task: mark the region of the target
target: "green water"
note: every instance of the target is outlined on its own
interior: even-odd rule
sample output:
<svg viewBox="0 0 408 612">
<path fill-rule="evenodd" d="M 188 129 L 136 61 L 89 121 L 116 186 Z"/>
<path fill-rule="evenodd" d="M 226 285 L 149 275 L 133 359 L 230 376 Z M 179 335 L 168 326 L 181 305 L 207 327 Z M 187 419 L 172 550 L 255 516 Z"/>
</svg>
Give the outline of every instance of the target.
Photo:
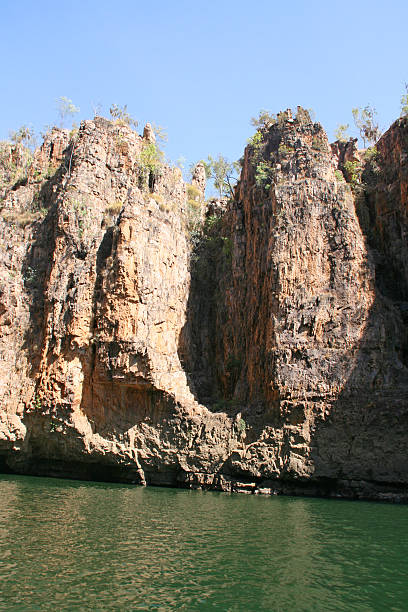
<svg viewBox="0 0 408 612">
<path fill-rule="evenodd" d="M 408 507 L 371 503 L 283 497 L 265 497 L 116 485 L 2 475 L 0 479 L 0 610 L 216 610 L 329 611 L 408 610 Z"/>
</svg>

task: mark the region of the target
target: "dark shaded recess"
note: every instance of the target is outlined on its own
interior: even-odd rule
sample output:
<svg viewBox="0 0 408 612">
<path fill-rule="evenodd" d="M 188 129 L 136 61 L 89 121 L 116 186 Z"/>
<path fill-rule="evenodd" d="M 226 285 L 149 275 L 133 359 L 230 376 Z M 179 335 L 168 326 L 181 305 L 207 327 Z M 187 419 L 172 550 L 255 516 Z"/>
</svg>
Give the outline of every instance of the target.
<svg viewBox="0 0 408 612">
<path fill-rule="evenodd" d="M 408 226 L 406 212 L 401 201 L 401 179 L 407 180 L 408 164 L 401 163 L 398 148 L 394 151 L 393 146 L 400 147 L 401 151 L 408 155 L 408 121 L 395 123 L 384 137 L 390 150 L 385 154 L 379 154 L 365 162 L 362 174 L 362 184 L 355 195 L 357 213 L 362 231 L 365 235 L 371 258 L 375 267 L 375 281 L 378 294 L 389 300 L 397 311 L 403 323 L 400 329 L 399 337 L 394 339 L 399 356 L 404 365 L 408 365 Z"/>
<path fill-rule="evenodd" d="M 360 340 L 352 369 L 342 391 L 336 400 L 327 419 L 317 424 L 311 443 L 313 460 L 316 466 L 316 476 L 323 473 L 341 479 L 360 479 L 368 482 L 373 488 L 380 487 L 383 492 L 403 491 L 408 495 L 408 460 L 406 449 L 408 422 L 408 292 L 407 278 L 408 258 L 408 227 L 400 198 L 399 179 L 397 173 L 389 171 L 390 160 L 379 158 L 375 177 L 370 174 L 370 182 L 363 185 L 365 191 L 359 194 L 356 205 L 361 227 L 367 241 L 367 256 L 375 268 L 375 300 L 370 311 L 363 336 Z M 392 180 L 392 189 L 387 181 Z"/>
<path fill-rule="evenodd" d="M 156 177 L 155 173 L 152 171 L 150 171 L 149 174 L 148 181 L 148 185 L 150 192 L 153 192 L 155 187 Z"/>
<path fill-rule="evenodd" d="M 28 178 L 26 177 L 24 177 L 15 182 L 11 188 L 11 191 L 15 191 L 19 188 L 23 186 L 26 186 L 28 182 Z"/>
<path fill-rule="evenodd" d="M 6 455 L 0 455 L 0 473 L 6 474 L 10 474 L 15 473 L 11 467 L 8 464 Z"/>
<path fill-rule="evenodd" d="M 98 250 L 96 260 L 96 279 L 94 288 L 93 299 L 94 316 L 93 321 L 93 330 L 96 326 L 96 308 L 99 303 L 102 296 L 102 290 L 103 272 L 106 266 L 106 261 L 112 254 L 114 243 L 114 226 L 107 227 L 107 229 L 103 237 Z"/>
<path fill-rule="evenodd" d="M 219 330 L 224 316 L 224 293 L 223 280 L 226 270 L 230 264 L 231 255 L 226 245 L 227 235 L 222 216 L 218 217 L 213 216 L 206 220 L 203 231 L 197 238 L 191 257 L 191 278 L 190 291 L 187 304 L 186 322 L 179 337 L 178 355 L 186 373 L 189 386 L 197 401 L 212 409 L 219 400 L 231 395 L 232 389 L 226 389 L 222 379 L 222 369 L 229 364 L 224 364 L 224 358 Z M 232 363 L 232 368 L 235 374 L 236 364 Z"/>
<path fill-rule="evenodd" d="M 137 484 L 141 483 L 137 470 L 134 466 L 124 465 L 105 465 L 101 463 L 91 463 L 72 461 L 65 461 L 54 459 L 49 460 L 37 457 L 32 458 L 30 462 L 21 467 L 12 470 L 7 464 L 4 457 L 0 457 L 0 473 L 12 473 L 36 476 L 42 476 L 102 482 L 119 482 Z"/>
<path fill-rule="evenodd" d="M 59 187 L 67 170 L 71 147 L 67 147 L 64 153 L 65 157 L 61 165 L 52 177 L 43 184 L 36 198 L 43 208 L 48 210 L 46 217 L 34 226 L 32 243 L 25 256 L 22 269 L 25 289 L 30 299 L 30 325 L 25 335 L 23 348 L 27 349 L 27 353 L 31 361 L 33 376 L 37 372 L 41 355 L 41 347 L 43 343 L 45 328 L 44 322 L 45 292 L 46 281 L 51 271 L 52 256 L 55 249 L 57 204 L 58 190 L 54 193 L 54 187 Z"/>
<path fill-rule="evenodd" d="M 212 484 L 201 487 L 207 490 L 225 490 L 233 492 L 239 490 L 239 483 L 251 482 L 256 486 L 272 488 L 275 495 L 286 495 L 329 498 L 339 498 L 367 500 L 385 500 L 391 495 L 394 502 L 408 503 L 408 488 L 406 483 L 397 482 L 344 478 L 317 477 L 312 480 L 308 479 L 295 479 L 285 478 L 278 480 L 259 478 L 246 478 L 240 474 L 237 479 L 232 476 L 228 488 L 221 486 L 217 477 Z M 58 478 L 99 482 L 112 482 L 133 485 L 140 485 L 140 476 L 136 468 L 132 465 L 105 465 L 98 463 L 86 463 L 71 461 L 36 459 L 25 465 L 13 469 L 9 467 L 4 456 L 0 456 L 0 474 L 19 474 L 33 476 Z M 165 472 L 159 472 L 145 471 L 147 485 L 188 489 L 196 487 L 184 481 L 184 473 L 181 469 L 170 468 Z"/>
</svg>

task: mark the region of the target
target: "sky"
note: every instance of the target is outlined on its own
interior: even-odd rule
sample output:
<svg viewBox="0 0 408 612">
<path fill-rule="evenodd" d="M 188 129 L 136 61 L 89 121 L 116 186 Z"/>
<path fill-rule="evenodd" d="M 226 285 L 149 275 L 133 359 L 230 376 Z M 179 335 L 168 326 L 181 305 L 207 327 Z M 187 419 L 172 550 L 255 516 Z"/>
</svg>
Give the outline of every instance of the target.
<svg viewBox="0 0 408 612">
<path fill-rule="evenodd" d="M 322 123 L 332 141 L 338 123 L 354 123 L 350 109 L 370 104 L 376 108 L 381 128 L 386 129 L 400 115 L 400 99 L 408 79 L 408 46 L 407 42 L 408 4 L 405 0 L 342 0 L 292 0 L 286 3 L 281 0 L 195 0 L 115 0 L 0 0 L 0 48 L 1 54 L 0 139 L 7 139 L 10 131 L 26 123 L 39 132 L 46 125 L 58 123 L 57 100 L 64 95 L 80 108 L 79 119 L 93 118 L 93 107 L 100 103 L 103 116 L 109 116 L 110 104 L 127 105 L 129 113 L 139 121 L 139 132 L 147 120 L 163 126 L 167 132 L 166 156 L 174 162 L 182 156 L 187 165 L 201 159 L 222 154 L 232 161 L 241 157 L 246 141 L 254 131 L 249 120 L 264 108 L 273 113 L 300 105 L 314 110 L 316 120 Z M 357 135 L 355 129 L 350 129 L 350 135 Z"/>
</svg>

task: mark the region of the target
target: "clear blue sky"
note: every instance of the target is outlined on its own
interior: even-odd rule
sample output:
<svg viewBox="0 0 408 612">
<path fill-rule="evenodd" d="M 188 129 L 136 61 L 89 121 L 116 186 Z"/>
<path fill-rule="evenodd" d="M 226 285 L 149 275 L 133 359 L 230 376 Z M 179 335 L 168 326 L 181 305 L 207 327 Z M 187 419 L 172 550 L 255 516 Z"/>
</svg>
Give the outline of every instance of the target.
<svg viewBox="0 0 408 612">
<path fill-rule="evenodd" d="M 1 0 L 0 37 L 1 58 L 0 139 L 7 138 L 9 130 L 28 123 L 38 130 L 47 124 L 57 122 L 56 99 L 65 95 L 81 108 L 80 118 L 92 118 L 92 104 L 100 102 L 107 116 L 110 103 L 127 104 L 129 112 L 141 122 L 151 121 L 166 127 L 169 139 L 165 152 L 174 160 L 183 155 L 189 162 L 221 153 L 233 160 L 241 156 L 246 140 L 253 131 L 249 121 L 262 107 L 274 112 L 299 105 L 311 107 L 331 138 L 338 123 L 352 123 L 351 108 L 371 104 L 376 107 L 381 126 L 385 129 L 399 115 L 401 95 L 408 77 L 408 2 L 404 0 L 310 0 L 306 1 L 242 0 L 229 1 L 140 0 Z"/>
</svg>

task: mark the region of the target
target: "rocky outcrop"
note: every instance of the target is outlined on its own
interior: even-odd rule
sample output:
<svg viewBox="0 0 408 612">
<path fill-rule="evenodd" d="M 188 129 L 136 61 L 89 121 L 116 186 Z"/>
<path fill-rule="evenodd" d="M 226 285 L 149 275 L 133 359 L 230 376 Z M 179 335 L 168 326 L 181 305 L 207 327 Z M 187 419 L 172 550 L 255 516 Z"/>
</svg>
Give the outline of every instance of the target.
<svg viewBox="0 0 408 612">
<path fill-rule="evenodd" d="M 201 161 L 195 165 L 193 172 L 191 183 L 193 187 L 194 187 L 198 190 L 203 200 L 205 196 L 206 182 L 206 173 L 204 165 Z"/>
<path fill-rule="evenodd" d="M 406 121 L 396 122 L 378 143 L 379 157 L 365 167 L 366 187 L 357 207 L 351 187 L 338 175 L 349 153 L 330 147 L 323 129 L 300 108 L 295 118 L 287 111 L 279 115 L 276 123 L 259 130 L 246 150 L 234 201 L 209 205 L 200 233 L 191 224 L 191 207 L 205 184 L 204 168 L 196 170 L 192 186 L 186 187 L 179 171 L 158 163 L 143 153 L 145 145 L 156 146 L 148 137 L 141 138 L 127 126 L 100 118 L 82 123 L 77 135 L 55 130 L 36 155 L 36 165 L 24 184 L 6 188 L 0 225 L 2 235 L 0 313 L 1 372 L 0 451 L 4 468 L 21 472 L 267 493 L 279 492 L 408 499 L 408 468 L 405 449 L 407 416 L 405 288 Z M 394 270 L 396 294 L 385 281 L 387 264 Z M 28 211 L 33 216 L 24 224 L 18 216 Z"/>
<path fill-rule="evenodd" d="M 143 134 L 143 138 L 148 142 L 153 145 L 156 141 L 156 137 L 153 129 L 150 123 L 147 123 L 144 128 Z"/>
<path fill-rule="evenodd" d="M 358 142 L 358 138 L 351 138 L 347 141 L 343 140 L 337 140 L 330 145 L 331 149 L 333 155 L 337 161 L 337 165 L 340 170 L 345 173 L 345 165 L 348 162 L 355 162 L 359 163 L 361 161 L 359 152 L 357 144 Z"/>
</svg>

